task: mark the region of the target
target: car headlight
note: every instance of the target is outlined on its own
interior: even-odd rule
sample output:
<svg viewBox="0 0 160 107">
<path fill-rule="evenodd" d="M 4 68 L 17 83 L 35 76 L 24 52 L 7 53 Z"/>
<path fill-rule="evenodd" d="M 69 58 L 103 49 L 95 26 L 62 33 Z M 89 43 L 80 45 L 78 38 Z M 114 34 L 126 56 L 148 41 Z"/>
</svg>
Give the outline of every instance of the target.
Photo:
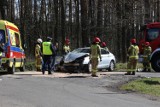
<svg viewBox="0 0 160 107">
<path fill-rule="evenodd" d="M 83 64 L 88 64 L 89 62 L 89 57 L 85 57 L 83 61 Z"/>
</svg>

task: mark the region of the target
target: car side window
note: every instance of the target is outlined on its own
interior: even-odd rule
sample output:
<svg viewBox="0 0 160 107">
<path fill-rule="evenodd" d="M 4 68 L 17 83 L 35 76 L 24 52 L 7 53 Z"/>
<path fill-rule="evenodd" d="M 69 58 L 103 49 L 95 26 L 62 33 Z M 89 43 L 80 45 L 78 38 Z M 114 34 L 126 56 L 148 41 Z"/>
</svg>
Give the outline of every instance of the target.
<svg viewBox="0 0 160 107">
<path fill-rule="evenodd" d="M 103 49 L 101 49 L 101 54 L 109 54 L 109 52 Z"/>
</svg>

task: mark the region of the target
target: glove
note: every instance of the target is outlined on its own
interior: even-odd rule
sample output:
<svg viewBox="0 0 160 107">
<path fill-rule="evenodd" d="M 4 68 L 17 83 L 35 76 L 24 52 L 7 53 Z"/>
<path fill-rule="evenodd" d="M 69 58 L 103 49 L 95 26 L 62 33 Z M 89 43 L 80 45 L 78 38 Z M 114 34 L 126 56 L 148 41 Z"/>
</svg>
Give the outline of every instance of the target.
<svg viewBox="0 0 160 107">
<path fill-rule="evenodd" d="M 89 63 L 91 63 L 91 59 L 90 58 Z"/>
<path fill-rule="evenodd" d="M 102 61 L 101 57 L 100 60 L 101 61 Z"/>
</svg>

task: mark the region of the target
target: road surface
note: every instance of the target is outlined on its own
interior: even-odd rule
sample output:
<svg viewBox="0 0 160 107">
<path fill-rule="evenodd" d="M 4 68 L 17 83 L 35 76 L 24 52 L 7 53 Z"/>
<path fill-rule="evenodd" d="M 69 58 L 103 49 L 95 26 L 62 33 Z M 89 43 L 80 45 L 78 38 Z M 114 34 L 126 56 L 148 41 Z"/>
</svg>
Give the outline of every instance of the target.
<svg viewBox="0 0 160 107">
<path fill-rule="evenodd" d="M 117 91 L 109 89 L 107 87 L 120 81 L 124 79 L 126 80 L 130 78 L 132 76 L 125 76 L 124 77 L 123 72 L 114 73 L 109 72 L 105 73 L 104 72 L 97 74 L 100 76 L 98 77 L 91 77 L 90 74 L 72 74 L 60 73 L 56 73 L 52 75 L 43 75 L 42 76 L 40 72 L 20 72 L 13 75 L 1 75 L 0 78 L 0 107 L 160 107 L 160 103 L 159 100 L 152 97 L 145 97 L 142 95 L 140 95 L 133 93 Z M 135 77 L 139 75 L 143 75 L 149 77 L 154 75 L 157 76 L 157 74 L 152 74 L 138 73 Z"/>
</svg>

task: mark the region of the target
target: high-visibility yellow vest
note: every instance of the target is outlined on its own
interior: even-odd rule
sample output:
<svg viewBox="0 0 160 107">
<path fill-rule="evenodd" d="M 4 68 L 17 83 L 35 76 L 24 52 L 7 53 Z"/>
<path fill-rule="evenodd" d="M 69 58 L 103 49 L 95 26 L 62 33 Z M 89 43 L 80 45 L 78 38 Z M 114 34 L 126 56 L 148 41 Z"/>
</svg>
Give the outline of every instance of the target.
<svg viewBox="0 0 160 107">
<path fill-rule="evenodd" d="M 42 43 L 43 51 L 42 49 L 43 55 L 52 55 L 53 54 L 51 48 L 51 42 L 44 42 Z"/>
</svg>

